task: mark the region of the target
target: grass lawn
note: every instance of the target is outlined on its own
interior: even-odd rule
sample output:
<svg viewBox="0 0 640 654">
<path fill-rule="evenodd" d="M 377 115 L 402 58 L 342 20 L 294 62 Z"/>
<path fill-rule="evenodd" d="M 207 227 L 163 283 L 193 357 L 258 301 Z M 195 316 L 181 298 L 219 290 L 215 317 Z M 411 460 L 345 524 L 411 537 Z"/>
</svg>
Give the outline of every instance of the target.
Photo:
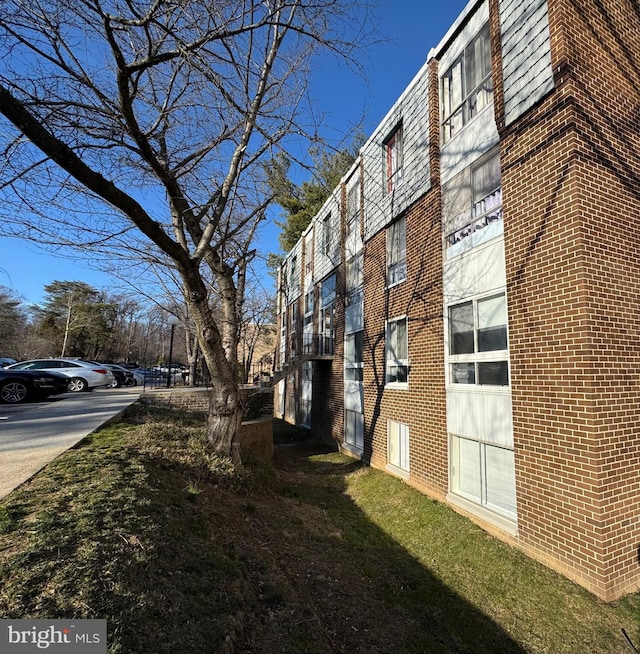
<svg viewBox="0 0 640 654">
<path fill-rule="evenodd" d="M 201 425 L 195 416 L 134 406 L 122 423 L 102 430 L 62 456 L 25 485 L 0 502 L 0 618 L 107 618 L 110 653 L 334 653 L 481 653 L 622 654 L 633 652 L 622 631 L 638 646 L 640 642 L 640 595 L 630 595 L 614 605 L 602 603 L 579 587 L 501 543 L 443 505 L 433 501 L 394 478 L 303 438 L 302 433 L 276 421 L 279 437 L 273 466 L 251 460 L 241 469 L 209 455 L 200 444 Z"/>
</svg>

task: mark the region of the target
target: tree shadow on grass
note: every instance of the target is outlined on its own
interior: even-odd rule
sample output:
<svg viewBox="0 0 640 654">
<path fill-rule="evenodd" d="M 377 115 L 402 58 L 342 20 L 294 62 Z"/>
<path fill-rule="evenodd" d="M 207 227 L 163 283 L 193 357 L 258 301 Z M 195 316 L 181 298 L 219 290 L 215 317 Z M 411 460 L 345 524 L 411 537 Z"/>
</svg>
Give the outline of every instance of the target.
<svg viewBox="0 0 640 654">
<path fill-rule="evenodd" d="M 246 617 L 243 633 L 234 650 L 238 652 L 378 652 L 429 653 L 468 652 L 473 654 L 526 651 L 487 616 L 438 579 L 416 559 L 368 518 L 346 493 L 346 477 L 362 469 L 362 463 L 339 456 L 314 456 L 330 454 L 329 446 L 305 438 L 295 447 L 277 447 L 274 462 L 280 477 L 282 498 L 277 508 L 257 503 L 255 529 L 262 532 L 264 550 L 260 556 L 262 570 L 257 576 L 258 582 L 268 576 L 272 587 L 272 600 L 265 611 L 258 606 Z M 280 525 L 278 542 L 273 541 L 267 522 Z M 258 558 L 253 550 L 254 563 Z"/>
<path fill-rule="evenodd" d="M 95 435 L 57 461 L 7 502 L 0 543 L 0 618 L 108 618 L 109 654 L 291 653 L 318 654 L 338 652 L 467 653 L 524 652 L 494 621 L 443 583 L 365 515 L 346 493 L 348 475 L 359 474 L 361 463 L 334 455 L 302 433 L 298 444 L 276 448 L 274 467 L 249 462 L 247 478 L 203 479 L 197 466 L 172 454 L 169 440 L 158 448 L 158 439 L 172 437 L 171 425 L 142 448 L 135 444 L 123 448 L 121 437 Z"/>
</svg>

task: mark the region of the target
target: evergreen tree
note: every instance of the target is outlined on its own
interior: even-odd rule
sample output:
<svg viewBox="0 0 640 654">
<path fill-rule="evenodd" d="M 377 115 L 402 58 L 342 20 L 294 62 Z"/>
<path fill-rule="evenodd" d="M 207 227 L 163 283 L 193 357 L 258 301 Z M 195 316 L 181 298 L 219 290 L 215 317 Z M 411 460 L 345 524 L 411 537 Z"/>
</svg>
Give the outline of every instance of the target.
<svg viewBox="0 0 640 654">
<path fill-rule="evenodd" d="M 279 236 L 279 244 L 282 252 L 287 253 L 293 248 L 304 231 L 353 164 L 365 139 L 363 133 L 357 133 L 348 147 L 332 152 L 326 149 L 316 148 L 310 151 L 313 164 L 311 179 L 304 181 L 298 186 L 289 177 L 291 160 L 287 155 L 281 154 L 274 159 L 268 172 L 268 182 L 277 204 L 283 209 L 282 216 L 276 223 L 282 230 Z M 270 256 L 270 267 L 276 267 L 279 257 Z"/>
</svg>

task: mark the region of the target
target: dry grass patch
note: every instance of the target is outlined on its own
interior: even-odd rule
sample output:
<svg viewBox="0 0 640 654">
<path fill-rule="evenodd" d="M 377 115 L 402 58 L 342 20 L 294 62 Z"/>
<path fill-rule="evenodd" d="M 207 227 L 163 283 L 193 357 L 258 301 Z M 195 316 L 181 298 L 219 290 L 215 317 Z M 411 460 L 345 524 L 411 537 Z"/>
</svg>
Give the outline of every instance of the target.
<svg viewBox="0 0 640 654">
<path fill-rule="evenodd" d="M 0 617 L 108 618 L 110 653 L 305 653 L 485 653 L 622 654 L 632 651 L 623 639 L 622 628 L 638 643 L 639 597 L 631 595 L 614 606 L 603 604 L 581 589 L 485 534 L 470 522 L 391 477 L 305 439 L 305 433 L 287 427 L 282 432 L 273 467 L 252 460 L 239 470 L 230 461 L 211 456 L 202 445 L 202 419 L 172 411 L 136 407 L 122 424 L 101 431 L 71 450 L 0 504 Z"/>
</svg>

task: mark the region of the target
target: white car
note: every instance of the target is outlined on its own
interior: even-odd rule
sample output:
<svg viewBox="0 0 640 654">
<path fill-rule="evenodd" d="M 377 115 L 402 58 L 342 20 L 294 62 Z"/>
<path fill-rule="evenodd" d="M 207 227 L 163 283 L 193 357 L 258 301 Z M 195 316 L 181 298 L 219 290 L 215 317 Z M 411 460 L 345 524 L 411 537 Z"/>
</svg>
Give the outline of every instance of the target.
<svg viewBox="0 0 640 654">
<path fill-rule="evenodd" d="M 101 365 L 79 359 L 61 358 L 52 358 L 23 361 L 9 366 L 8 370 L 45 370 L 57 372 L 69 378 L 69 392 L 90 391 L 97 387 L 111 385 L 114 381 L 114 377 L 111 371 Z"/>
</svg>

